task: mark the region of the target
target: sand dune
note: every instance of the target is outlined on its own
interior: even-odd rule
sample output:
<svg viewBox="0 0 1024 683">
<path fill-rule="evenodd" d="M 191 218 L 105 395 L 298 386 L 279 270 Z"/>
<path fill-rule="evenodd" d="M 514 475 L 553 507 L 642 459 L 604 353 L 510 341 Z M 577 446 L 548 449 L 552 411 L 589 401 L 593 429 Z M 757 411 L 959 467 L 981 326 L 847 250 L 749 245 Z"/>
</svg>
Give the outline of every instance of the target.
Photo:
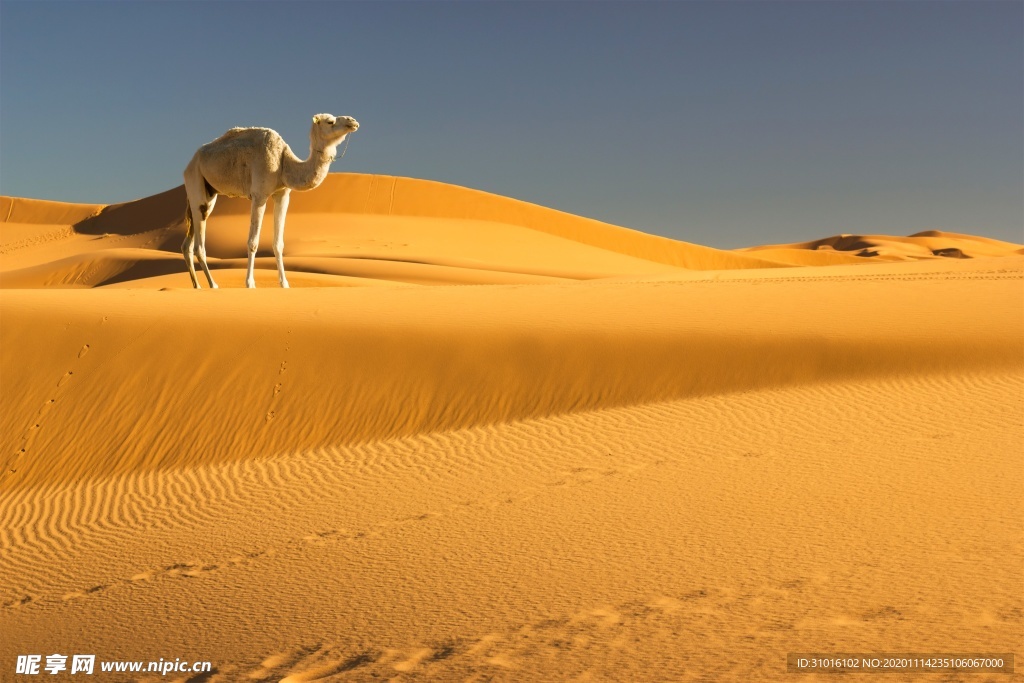
<svg viewBox="0 0 1024 683">
<path fill-rule="evenodd" d="M 996 257 L 1024 254 L 1024 249 L 1021 245 L 983 237 L 933 230 L 916 233 L 907 237 L 880 235 L 854 235 L 846 234 L 800 243 L 759 246 L 737 250 L 741 253 L 756 254 L 764 258 L 802 265 L 830 265 L 834 263 L 854 262 L 851 257 L 869 258 L 875 260 L 899 261 L 944 258 L 963 258 Z"/>
<path fill-rule="evenodd" d="M 359 264 L 358 277 L 421 283 L 539 283 L 541 278 L 591 279 L 614 276 L 672 272 L 680 269 L 765 268 L 786 265 L 769 260 L 670 240 L 482 192 L 425 180 L 356 174 L 332 174 L 315 193 L 296 193 L 290 205 L 286 234 L 287 267 L 302 272 L 346 275 Z M 81 242 L 59 255 L 67 257 L 71 251 L 80 261 L 62 263 L 55 252 L 29 248 L 27 244 L 7 257 L 0 279 L 1 287 L 76 286 L 94 287 L 125 282 L 124 270 L 132 269 L 131 280 L 170 274 L 155 262 L 180 258 L 185 200 L 183 188 L 124 204 L 90 208 L 87 214 L 71 205 L 62 215 L 47 203 L 45 212 L 30 200 L 6 199 L 21 223 L 0 224 L 5 241 L 24 242 L 25 224 L 37 219 L 48 224 L 61 215 L 75 227 L 66 233 Z M 208 249 L 213 270 L 237 268 L 223 259 L 244 259 L 249 219 L 249 201 L 220 198 L 209 223 Z M 381 267 L 378 276 L 366 272 L 366 263 L 330 268 L 295 259 L 306 256 L 328 259 L 363 259 Z M 451 269 L 420 276 L 394 263 L 423 263 Z M 134 261 L 118 251 L 128 248 L 144 248 L 161 255 L 161 260 L 142 257 Z M 270 258 L 272 233 L 269 220 L 261 235 L 260 255 Z M 229 277 L 222 286 L 242 286 L 244 278 Z M 261 269 L 273 269 L 273 263 L 260 262 Z M 45 263 L 50 269 L 25 270 Z M 179 286 L 189 286 L 187 274 Z M 111 270 L 118 263 L 124 271 Z"/>
<path fill-rule="evenodd" d="M 825 680 L 785 673 L 786 652 L 1014 652 L 1024 640 L 1024 515 L 1019 488 L 1024 468 L 1024 259 L 1020 245 L 937 231 L 908 237 L 846 236 L 728 252 L 669 240 L 473 190 L 406 178 L 338 173 L 313 193 L 295 193 L 289 214 L 286 264 L 294 290 L 279 290 L 264 231 L 254 291 L 242 289 L 248 202 L 221 200 L 210 223 L 210 260 L 224 289 L 192 291 L 180 254 L 182 189 L 111 207 L 2 198 L 0 241 L 0 667 L 24 653 L 95 652 L 101 660 L 181 658 L 214 662 L 214 675 L 180 681 L 444 680 L 502 681 Z M 923 673 L 892 680 L 937 680 Z"/>
<path fill-rule="evenodd" d="M 1020 302 L 1021 274 L 975 269 L 962 280 L 839 276 L 816 281 L 675 282 L 420 289 L 365 288 L 355 292 L 320 287 L 298 298 L 279 288 L 260 293 L 257 306 L 250 291 L 70 291 L 60 298 L 45 290 L 8 290 L 4 295 L 4 345 L 34 359 L 4 368 L 5 389 L 22 400 L 1 418 L 13 451 L 61 453 L 8 478 L 33 483 L 137 471 L 141 468 L 186 465 L 329 444 L 358 442 L 567 412 L 817 381 L 991 368 L 1020 369 L 1024 351 Z M 29 425 L 41 406 L 74 430 Z M 47 350 L 34 349 L 39 338 L 52 340 Z M 331 420 L 311 420 L 309 415 L 332 415 Z M 15 464 L 5 452 L 5 471 Z"/>
</svg>

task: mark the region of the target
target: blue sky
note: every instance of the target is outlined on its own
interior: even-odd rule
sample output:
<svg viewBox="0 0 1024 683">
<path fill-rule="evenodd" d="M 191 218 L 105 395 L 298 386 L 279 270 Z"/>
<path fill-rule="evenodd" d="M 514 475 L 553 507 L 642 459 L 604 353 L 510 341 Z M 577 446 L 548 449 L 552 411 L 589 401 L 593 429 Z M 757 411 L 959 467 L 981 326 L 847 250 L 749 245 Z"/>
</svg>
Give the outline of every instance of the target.
<svg viewBox="0 0 1024 683">
<path fill-rule="evenodd" d="M 727 248 L 859 232 L 907 233 L 943 228 L 1024 242 L 1024 2 L 996 2 L 538 2 L 32 2 L 1 0 L 0 5 L 0 194 L 105 203 L 151 195 L 181 183 L 181 172 L 196 148 L 236 124 L 276 128 L 302 157 L 307 153 L 310 115 L 323 111 L 356 116 L 363 126 L 333 170 L 404 175 L 460 184 L 687 241 Z"/>
</svg>

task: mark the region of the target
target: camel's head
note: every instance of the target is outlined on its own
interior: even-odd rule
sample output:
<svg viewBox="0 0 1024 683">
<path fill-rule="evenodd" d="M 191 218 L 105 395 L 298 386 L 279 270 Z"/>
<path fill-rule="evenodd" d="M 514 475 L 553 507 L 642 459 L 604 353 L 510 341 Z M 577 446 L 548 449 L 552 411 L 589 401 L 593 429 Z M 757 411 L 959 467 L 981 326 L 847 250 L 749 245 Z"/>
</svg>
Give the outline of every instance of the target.
<svg viewBox="0 0 1024 683">
<path fill-rule="evenodd" d="M 359 128 L 359 123 L 353 118 L 349 116 L 339 116 L 323 113 L 314 116 L 311 132 L 311 137 L 325 145 L 335 145 L 342 141 L 347 134 L 354 132 Z"/>
</svg>

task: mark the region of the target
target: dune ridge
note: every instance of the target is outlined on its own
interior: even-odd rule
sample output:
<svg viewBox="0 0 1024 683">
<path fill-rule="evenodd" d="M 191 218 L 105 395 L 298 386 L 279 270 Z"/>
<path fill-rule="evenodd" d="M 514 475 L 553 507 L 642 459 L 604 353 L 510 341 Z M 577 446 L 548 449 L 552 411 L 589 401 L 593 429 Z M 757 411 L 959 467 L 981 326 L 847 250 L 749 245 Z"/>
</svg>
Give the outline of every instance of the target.
<svg viewBox="0 0 1024 683">
<path fill-rule="evenodd" d="M 406 216 L 509 223 L 611 251 L 671 266 L 695 269 L 711 269 L 753 267 L 778 267 L 782 265 L 766 259 L 741 255 L 652 235 L 486 192 L 435 181 L 383 175 L 346 173 L 332 174 L 316 194 L 297 195 L 289 210 L 303 212 Z M 223 210 L 236 214 L 248 215 L 248 206 L 244 200 L 228 199 Z"/>
<path fill-rule="evenodd" d="M 0 215 L 4 216 L 3 223 L 22 224 L 76 224 L 99 214 L 107 205 L 99 204 L 74 203 L 16 197 L 0 196 Z"/>
</svg>

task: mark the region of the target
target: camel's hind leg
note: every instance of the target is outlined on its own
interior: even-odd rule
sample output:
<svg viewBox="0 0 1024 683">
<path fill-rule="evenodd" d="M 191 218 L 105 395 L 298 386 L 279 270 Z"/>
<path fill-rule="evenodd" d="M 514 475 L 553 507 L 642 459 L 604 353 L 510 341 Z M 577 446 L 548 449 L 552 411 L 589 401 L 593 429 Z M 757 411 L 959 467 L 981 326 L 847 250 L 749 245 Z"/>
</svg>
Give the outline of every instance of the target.
<svg viewBox="0 0 1024 683">
<path fill-rule="evenodd" d="M 194 252 L 195 232 L 193 217 L 199 214 L 193 208 L 192 198 L 187 199 L 186 213 L 186 233 L 185 238 L 182 244 L 182 252 L 187 264 L 192 284 L 195 289 L 201 289 L 197 277 L 193 257 Z"/>
<path fill-rule="evenodd" d="M 206 204 L 200 207 L 200 218 L 196 232 L 197 243 L 196 248 L 196 252 L 199 262 L 212 289 L 218 288 L 218 286 L 214 281 L 207 263 L 205 242 L 206 238 L 207 218 L 212 211 L 217 199 L 217 194 L 209 197 Z"/>
<path fill-rule="evenodd" d="M 208 199 L 204 179 L 199 171 L 198 152 L 189 163 L 183 174 L 184 184 L 187 199 L 186 222 L 186 234 L 182 246 L 182 252 L 187 264 L 193 287 L 197 289 L 201 288 L 196 273 L 194 262 L 196 235 L 197 228 L 202 229 L 200 243 L 204 250 L 202 262 L 205 270 L 205 221 L 208 210 Z M 214 286 L 211 278 L 210 283 Z"/>
<path fill-rule="evenodd" d="M 284 233 L 285 219 L 290 197 L 290 190 L 286 188 L 274 194 L 274 237 L 273 248 L 279 276 L 279 283 L 282 288 L 290 288 L 286 276 L 283 261 Z"/>
<path fill-rule="evenodd" d="M 266 205 L 267 198 L 253 195 L 251 199 L 251 218 L 248 242 L 248 262 L 246 280 L 246 288 L 255 288 L 254 271 L 254 262 L 259 243 L 259 236 Z"/>
</svg>

